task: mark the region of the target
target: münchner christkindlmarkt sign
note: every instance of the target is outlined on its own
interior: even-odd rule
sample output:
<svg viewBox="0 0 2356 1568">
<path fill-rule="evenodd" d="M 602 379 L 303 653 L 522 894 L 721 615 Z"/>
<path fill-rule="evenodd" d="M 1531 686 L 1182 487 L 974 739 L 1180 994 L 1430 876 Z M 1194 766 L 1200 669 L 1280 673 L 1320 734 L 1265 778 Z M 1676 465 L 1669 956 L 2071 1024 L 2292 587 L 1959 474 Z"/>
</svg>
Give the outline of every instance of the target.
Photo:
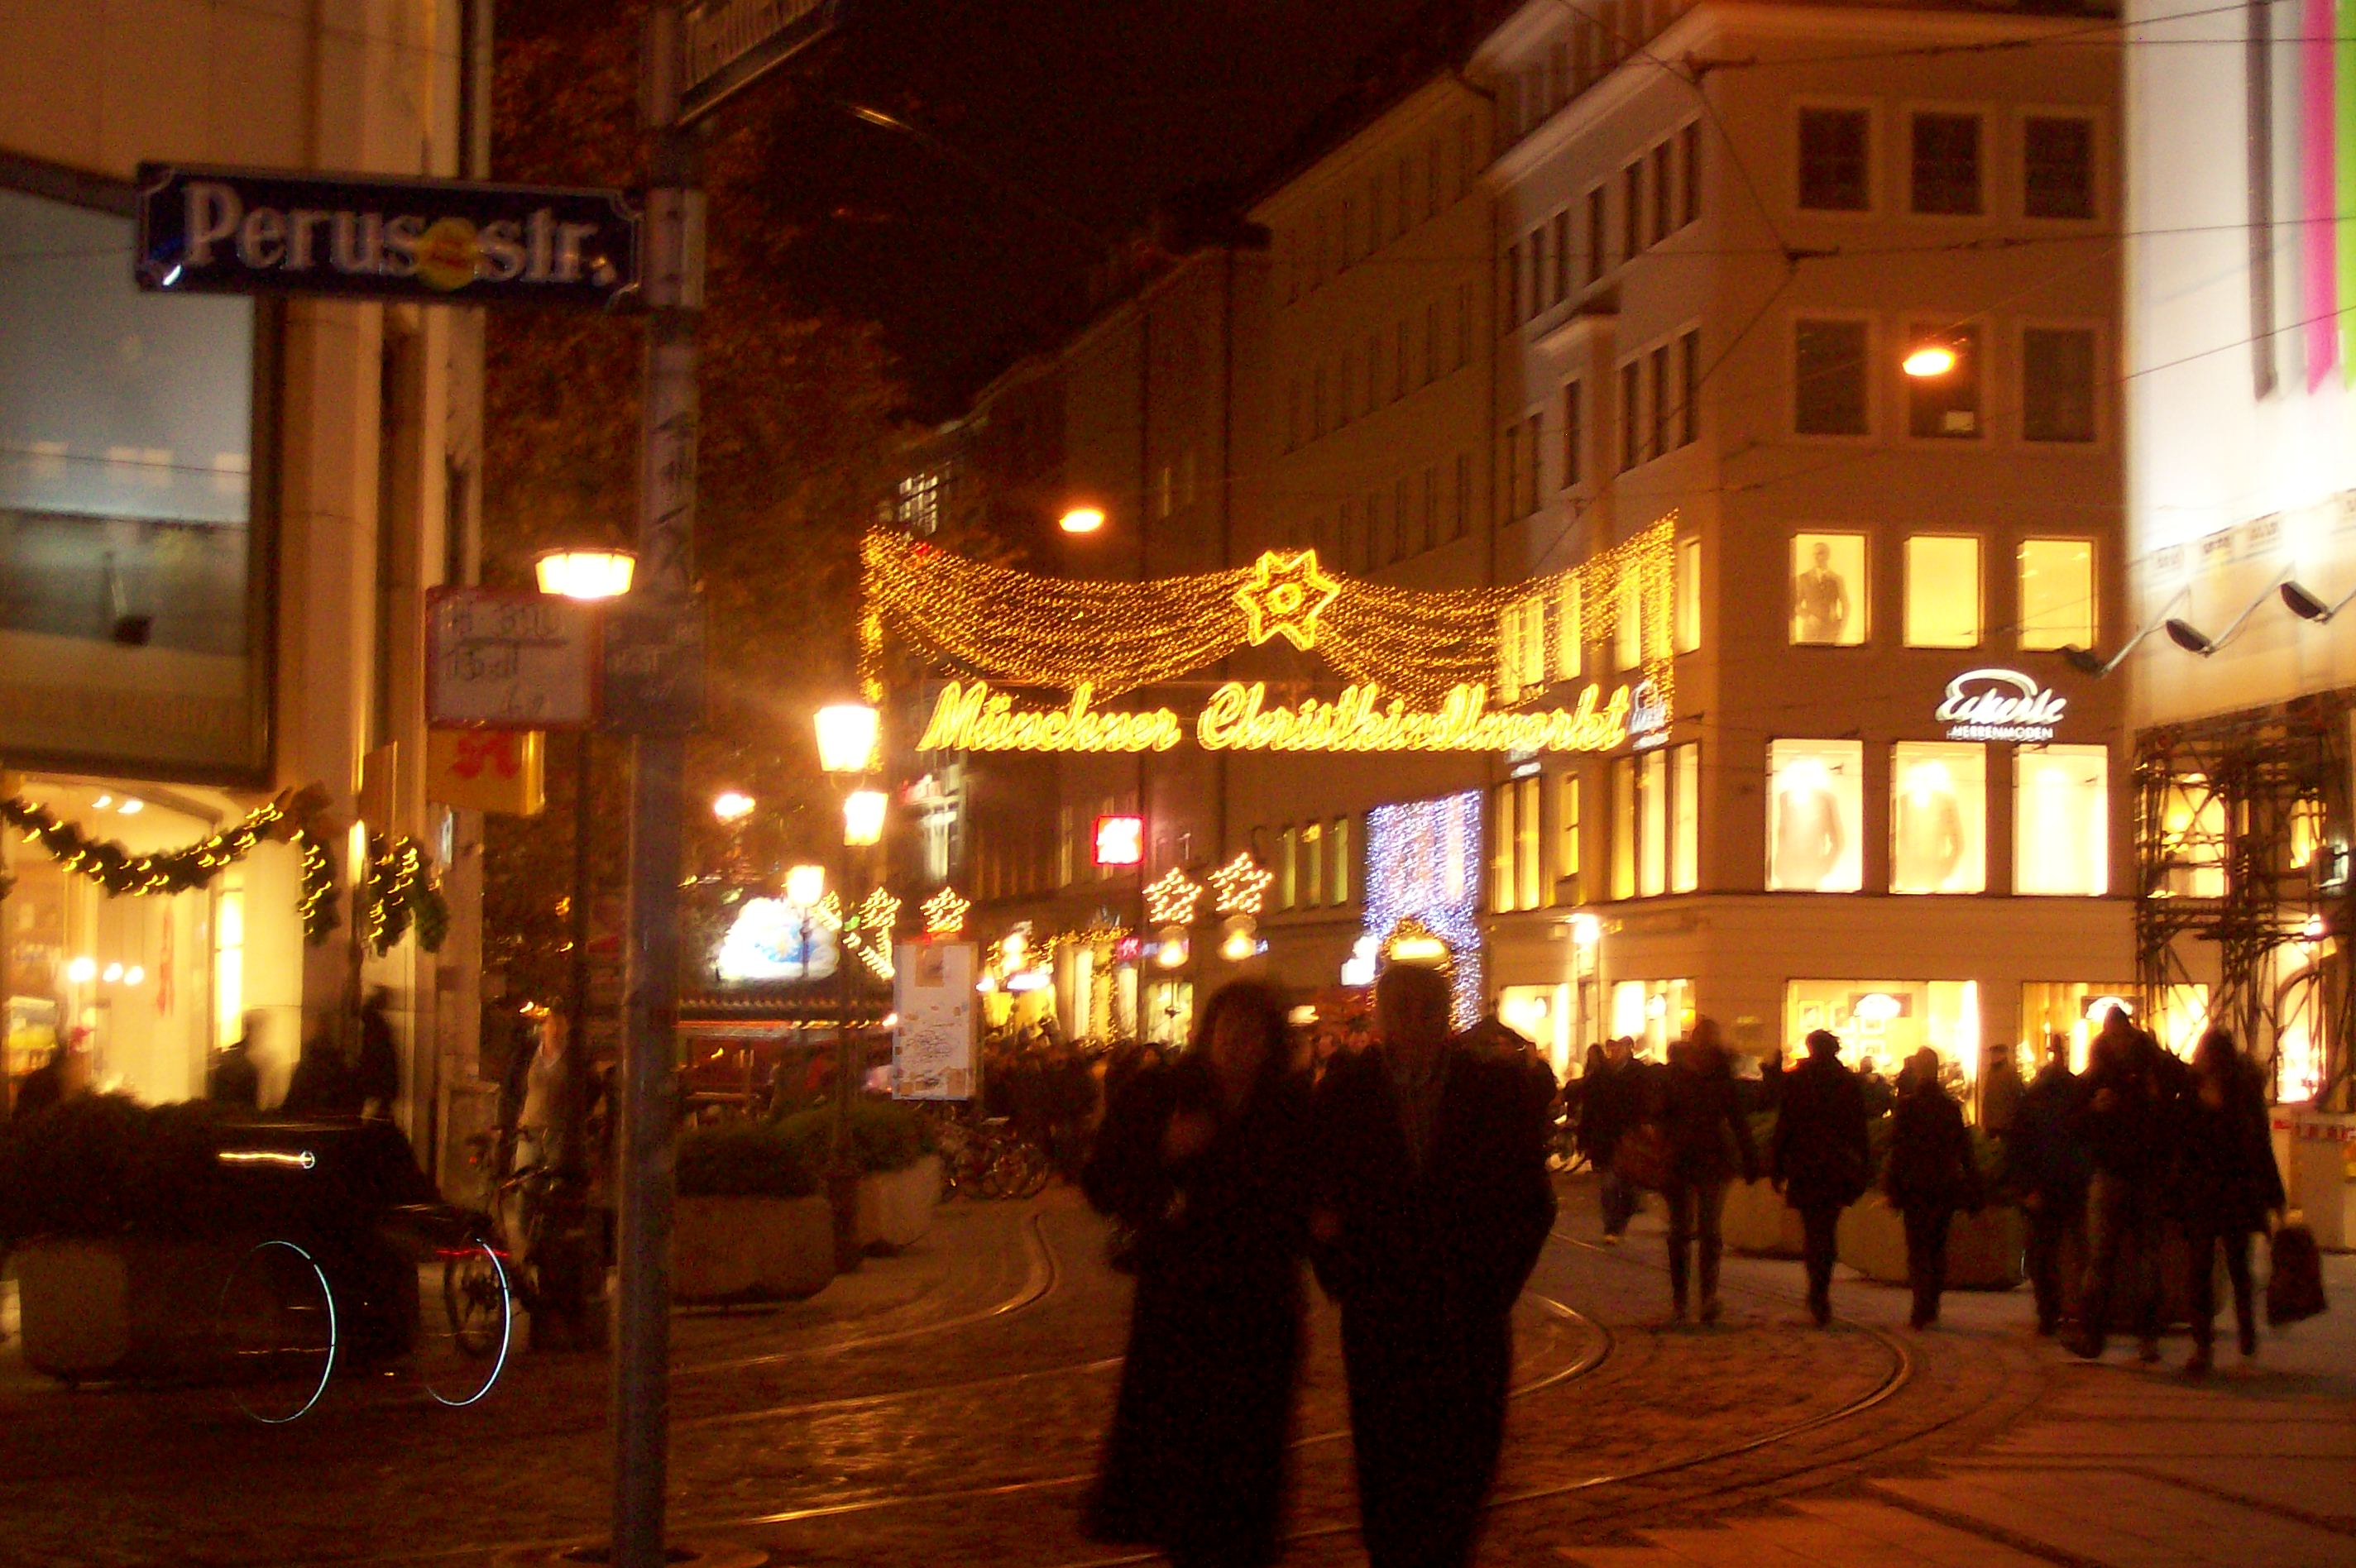
<svg viewBox="0 0 2356 1568">
<path fill-rule="evenodd" d="M 1171 751 L 1190 734 L 1205 750 L 1354 752 L 1600 752 L 1659 739 L 1672 718 L 1671 599 L 1675 517 L 1566 571 L 1501 589 L 1416 592 L 1329 572 L 1312 549 L 1271 549 L 1245 569 L 1138 582 L 1055 579 L 961 558 L 925 543 L 877 533 L 863 547 L 863 648 L 867 683 L 878 693 L 885 642 L 896 637 L 948 674 L 917 749 L 1131 753 Z M 1267 682 L 1226 681 L 1191 718 L 1167 707 L 1115 707 L 1112 701 L 1278 637 L 1324 658 L 1346 678 L 1339 696 L 1272 700 Z M 1492 692 L 1535 692 L 1584 670 L 1596 643 L 1636 655 L 1622 683 L 1589 680 L 1566 707 L 1493 706 Z M 1024 701 L 1004 688 L 1069 692 L 1064 702 Z"/>
</svg>

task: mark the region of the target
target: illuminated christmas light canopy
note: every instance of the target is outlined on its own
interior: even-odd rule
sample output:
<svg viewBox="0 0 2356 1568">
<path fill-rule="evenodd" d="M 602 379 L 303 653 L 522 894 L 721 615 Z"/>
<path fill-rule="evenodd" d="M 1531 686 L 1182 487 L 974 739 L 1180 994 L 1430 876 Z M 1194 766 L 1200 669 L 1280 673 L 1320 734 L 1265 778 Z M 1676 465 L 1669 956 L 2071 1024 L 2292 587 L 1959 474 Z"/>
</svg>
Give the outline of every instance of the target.
<svg viewBox="0 0 2356 1568">
<path fill-rule="evenodd" d="M 1238 914 L 1256 917 L 1262 911 L 1267 890 L 1274 880 L 1273 874 L 1260 868 L 1248 850 L 1211 875 L 1210 881 L 1215 894 L 1215 911 L 1223 915 Z"/>
<path fill-rule="evenodd" d="M 1303 651 L 1315 647 L 1318 615 L 1338 597 L 1342 584 L 1321 569 L 1313 549 L 1291 554 L 1270 550 L 1263 554 L 1255 564 L 1246 583 L 1232 595 L 1246 615 L 1248 641 L 1257 646 L 1280 635 Z"/>
<path fill-rule="evenodd" d="M 1192 924 L 1205 890 L 1189 878 L 1183 869 L 1174 868 L 1145 890 L 1148 923 L 1163 926 L 1186 926 Z"/>
</svg>

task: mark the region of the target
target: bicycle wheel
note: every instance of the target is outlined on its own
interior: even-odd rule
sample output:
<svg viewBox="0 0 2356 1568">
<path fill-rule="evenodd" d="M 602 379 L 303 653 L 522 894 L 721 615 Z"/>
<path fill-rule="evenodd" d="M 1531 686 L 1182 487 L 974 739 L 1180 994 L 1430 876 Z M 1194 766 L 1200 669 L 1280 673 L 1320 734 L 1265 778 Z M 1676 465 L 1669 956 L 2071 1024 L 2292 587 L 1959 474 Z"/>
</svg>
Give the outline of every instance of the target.
<svg viewBox="0 0 2356 1568">
<path fill-rule="evenodd" d="M 1010 1196 L 1021 1199 L 1034 1197 L 1044 1189 L 1054 1172 L 1053 1161 L 1045 1151 L 1027 1144 L 1018 1146 L 1021 1159 L 1017 1168 L 1017 1178 L 1010 1188 Z"/>
<path fill-rule="evenodd" d="M 284 1424 L 300 1418 L 317 1403 L 332 1375 L 339 1347 L 335 1304 L 328 1278 L 313 1254 L 290 1241 L 272 1240 L 256 1244 L 236 1264 L 224 1284 L 218 1310 L 218 1330 L 235 1401 L 244 1414 L 264 1424 Z"/>
<path fill-rule="evenodd" d="M 444 1252 L 442 1285 L 445 1326 L 441 1331 L 422 1337 L 418 1362 L 430 1396 L 445 1406 L 463 1407 L 482 1399 L 498 1381 L 511 1347 L 514 1315 L 513 1289 L 502 1256 L 487 1241 L 478 1240 Z"/>
<path fill-rule="evenodd" d="M 996 1199 L 1007 1196 L 1007 1179 L 1011 1172 L 1010 1165 L 1011 1145 L 1001 1144 L 993 1146 L 984 1146 L 976 1163 L 972 1186 L 977 1196 L 986 1199 Z"/>
</svg>

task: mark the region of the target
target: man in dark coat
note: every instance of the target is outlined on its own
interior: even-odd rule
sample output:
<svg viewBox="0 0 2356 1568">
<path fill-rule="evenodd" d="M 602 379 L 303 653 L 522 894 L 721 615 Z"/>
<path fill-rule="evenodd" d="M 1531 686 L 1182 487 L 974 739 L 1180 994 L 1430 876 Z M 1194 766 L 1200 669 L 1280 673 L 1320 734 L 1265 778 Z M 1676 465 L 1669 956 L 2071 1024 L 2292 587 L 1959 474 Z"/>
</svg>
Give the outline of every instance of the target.
<svg viewBox="0 0 2356 1568">
<path fill-rule="evenodd" d="M 1644 1114 L 1646 1080 L 1644 1066 L 1634 1058 L 1631 1041 L 1622 1036 L 1606 1040 L 1582 1083 L 1578 1136 L 1580 1146 L 1598 1173 L 1604 1242 L 1615 1245 L 1622 1240 L 1629 1221 L 1641 1206 L 1641 1193 L 1613 1168 L 1612 1159 L 1623 1136 Z"/>
<path fill-rule="evenodd" d="M 1714 1324 L 1719 1314 L 1718 1285 L 1722 1244 L 1721 1225 L 1726 1189 L 1739 1169 L 1746 1181 L 1759 1179 L 1760 1161 L 1747 1121 L 1740 1109 L 1731 1068 L 1716 1020 L 1706 1017 L 1696 1019 L 1690 1037 L 1673 1047 L 1668 1071 L 1662 1080 L 1662 1126 L 1669 1146 L 1669 1172 L 1665 1195 L 1669 1211 L 1668 1266 L 1674 1317 L 1682 1321 L 1687 1314 L 1689 1247 L 1698 1264 L 1701 1322 Z"/>
<path fill-rule="evenodd" d="M 1450 985 L 1439 972 L 1394 965 L 1376 984 L 1377 1046 L 1334 1061 L 1315 1092 L 1313 1259 L 1324 1287 L 1340 1306 L 1364 1536 L 1373 1568 L 1453 1568 L 1470 1561 L 1502 1442 L 1511 1353 L 1510 1311 L 1546 1240 L 1556 1207 L 1545 1164 L 1546 1123 L 1522 1061 L 1483 1055 L 1449 1038 Z"/>
<path fill-rule="evenodd" d="M 2281 1213 L 2288 1201 L 2272 1148 L 2263 1087 L 2227 1030 L 2212 1028 L 2199 1042 L 2178 1122 L 2176 1180 L 2178 1201 L 2189 1246 L 2191 1328 L 2196 1349 L 2185 1371 L 2197 1376 L 2209 1371 L 2213 1359 L 2215 1254 L 2222 1246 L 2233 1291 L 2241 1354 L 2254 1357 L 2257 1342 L 2250 1257 L 2252 1235 L 2266 1231 L 2268 1212 Z"/>
<path fill-rule="evenodd" d="M 359 1041 L 351 1093 L 359 1098 L 366 1115 L 391 1120 L 401 1088 L 400 1061 L 388 1012 L 391 993 L 386 987 L 372 987 L 359 1014 Z"/>
<path fill-rule="evenodd" d="M 1940 1085 L 1940 1058 L 1927 1046 L 1914 1052 L 1900 1076 L 1884 1185 L 1890 1205 L 1901 1213 L 1907 1247 L 1909 1282 L 1912 1292 L 1912 1327 L 1921 1330 L 1937 1322 L 1944 1285 L 1948 1236 L 1956 1209 L 1981 1210 L 1984 1197 L 1960 1104 Z"/>
<path fill-rule="evenodd" d="M 2069 1236 L 2082 1232 L 2091 1164 L 2076 1133 L 2080 1082 L 2069 1067 L 2069 1037 L 2055 1035 L 2051 1044 L 2049 1059 L 2020 1093 L 2005 1147 L 2008 1183 L 2018 1197 L 2027 1221 L 2026 1262 L 2034 1294 L 2039 1335 L 2051 1337 L 2057 1330 L 2064 1302 L 2060 1262 Z"/>
<path fill-rule="evenodd" d="M 2080 1336 L 2069 1348 L 2089 1359 L 2100 1356 L 2124 1275 L 2131 1287 L 2143 1361 L 2158 1361 L 2160 1302 L 2158 1263 L 2162 1232 L 2161 1192 L 2169 1161 L 2165 1136 L 2173 1077 L 2166 1054 L 2117 1008 L 2112 1008 L 2094 1041 L 2079 1102 L 2076 1129 L 2091 1157 L 2093 1170 L 2087 1202 L 2089 1262 L 2082 1304 Z"/>
<path fill-rule="evenodd" d="M 1790 1206 L 1801 1213 L 1804 1236 L 1804 1255 L 1810 1313 L 1820 1328 L 1830 1321 L 1829 1292 L 1839 1213 L 1866 1191 L 1872 1172 L 1863 1093 L 1855 1074 L 1838 1061 L 1838 1037 L 1821 1029 L 1807 1035 L 1807 1057 L 1800 1065 L 1779 1075 L 1780 1105 L 1770 1150 L 1770 1175 Z"/>
<path fill-rule="evenodd" d="M 209 1072 L 208 1097 L 212 1102 L 246 1113 L 260 1109 L 260 1077 L 252 1052 L 258 1014 L 248 1013 L 240 1037 L 224 1048 Z"/>
</svg>

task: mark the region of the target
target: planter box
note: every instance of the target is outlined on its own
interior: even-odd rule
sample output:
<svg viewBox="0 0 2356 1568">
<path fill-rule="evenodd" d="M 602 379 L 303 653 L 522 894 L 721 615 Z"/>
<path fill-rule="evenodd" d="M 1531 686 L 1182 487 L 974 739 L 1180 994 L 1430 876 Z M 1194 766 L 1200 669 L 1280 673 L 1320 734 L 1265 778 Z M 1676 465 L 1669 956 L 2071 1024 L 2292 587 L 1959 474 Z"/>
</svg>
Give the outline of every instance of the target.
<svg viewBox="0 0 2356 1568">
<path fill-rule="evenodd" d="M 244 1247 L 218 1242 L 167 1242 L 137 1236 L 100 1240 L 60 1240 L 32 1243 L 14 1253 L 25 1360 L 36 1371 L 70 1381 L 186 1374 L 204 1369 L 212 1356 L 221 1291 Z"/>
<path fill-rule="evenodd" d="M 930 1229 L 941 1186 L 940 1161 L 937 1155 L 926 1155 L 906 1170 L 862 1175 L 858 1183 L 855 1211 L 855 1238 L 861 1251 L 897 1252 L 918 1240 Z"/>
<path fill-rule="evenodd" d="M 834 1275 L 832 1216 L 824 1197 L 801 1198 L 684 1197 L 678 1199 L 674 1228 L 672 1270 L 674 1296 L 685 1302 L 769 1297 L 807 1297 L 824 1288 Z"/>
<path fill-rule="evenodd" d="M 1746 1254 L 1794 1259 L 1804 1256 L 1804 1236 L 1801 1215 L 1769 1183 L 1763 1181 L 1730 1183 L 1722 1220 L 1722 1236 L 1726 1246 Z"/>
<path fill-rule="evenodd" d="M 2024 1278 L 2025 1224 L 2018 1208 L 1991 1205 L 1976 1216 L 1958 1211 L 1950 1228 L 1947 1253 L 1947 1288 L 2008 1290 Z M 1837 1256 L 1841 1263 L 1880 1283 L 1903 1284 L 1907 1278 L 1905 1237 L 1901 1217 L 1879 1192 L 1869 1193 L 1842 1213 L 1837 1234 Z"/>
</svg>

